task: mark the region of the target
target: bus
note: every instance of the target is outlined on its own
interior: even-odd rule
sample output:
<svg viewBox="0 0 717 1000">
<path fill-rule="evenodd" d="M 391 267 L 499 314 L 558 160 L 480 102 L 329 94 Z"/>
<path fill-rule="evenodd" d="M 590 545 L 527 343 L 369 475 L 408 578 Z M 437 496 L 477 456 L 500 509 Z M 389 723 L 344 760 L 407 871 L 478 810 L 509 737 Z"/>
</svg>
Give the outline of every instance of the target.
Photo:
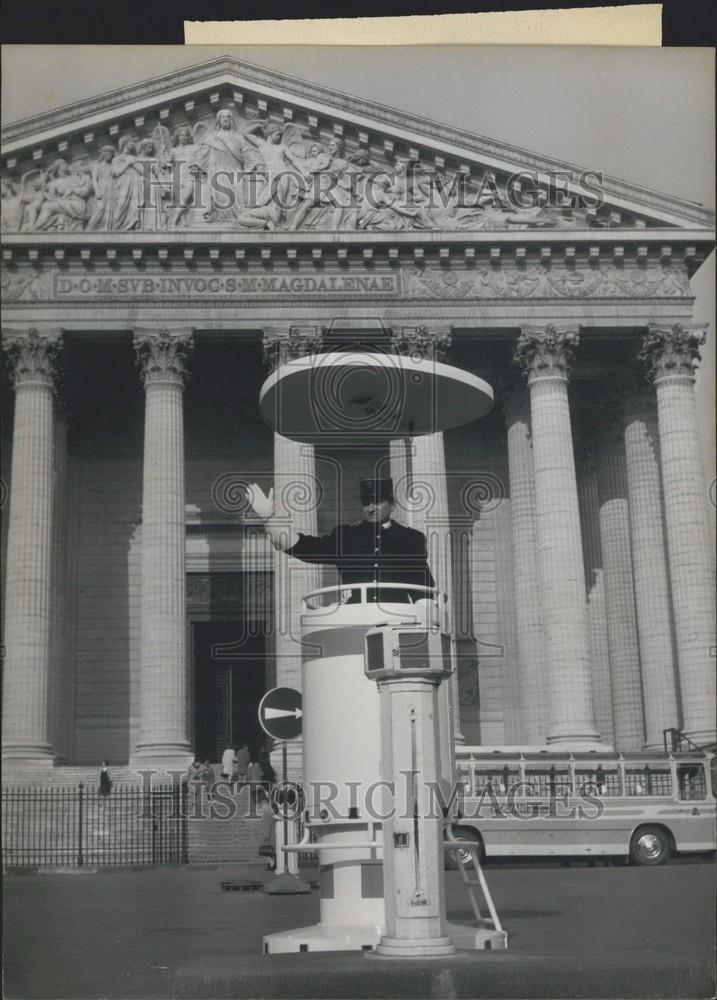
<svg viewBox="0 0 717 1000">
<path fill-rule="evenodd" d="M 685 752 L 573 752 L 456 746 L 457 801 L 451 828 L 453 838 L 478 844 L 479 859 L 506 857 L 613 857 L 631 860 L 635 865 L 662 865 L 677 853 L 715 852 L 715 754 L 697 750 Z M 450 868 L 470 859 L 469 849 L 447 851 Z"/>
</svg>

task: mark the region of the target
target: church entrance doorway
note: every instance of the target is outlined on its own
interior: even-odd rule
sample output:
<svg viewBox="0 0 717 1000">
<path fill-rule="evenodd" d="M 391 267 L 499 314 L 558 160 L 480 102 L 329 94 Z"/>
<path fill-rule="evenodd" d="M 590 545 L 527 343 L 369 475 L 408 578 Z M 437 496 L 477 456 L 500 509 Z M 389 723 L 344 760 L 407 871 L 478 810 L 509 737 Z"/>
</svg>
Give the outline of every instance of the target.
<svg viewBox="0 0 717 1000">
<path fill-rule="evenodd" d="M 246 743 L 253 752 L 264 742 L 264 736 L 258 722 L 257 710 L 259 702 L 266 689 L 266 671 L 265 640 L 263 635 L 248 634 L 243 621 L 213 621 L 193 622 L 194 686 L 194 748 L 196 756 L 202 760 L 208 759 L 213 763 L 220 762 L 223 751 L 230 746 L 235 748 Z"/>
</svg>

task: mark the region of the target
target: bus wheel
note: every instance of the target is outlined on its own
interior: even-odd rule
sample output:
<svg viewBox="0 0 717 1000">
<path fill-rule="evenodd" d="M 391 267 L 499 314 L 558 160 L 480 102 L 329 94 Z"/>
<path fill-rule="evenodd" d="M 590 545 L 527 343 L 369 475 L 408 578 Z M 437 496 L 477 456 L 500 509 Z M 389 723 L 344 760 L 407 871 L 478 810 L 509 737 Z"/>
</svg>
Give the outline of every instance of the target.
<svg viewBox="0 0 717 1000">
<path fill-rule="evenodd" d="M 460 841 L 468 842 L 479 845 L 478 856 L 479 863 L 483 864 L 485 857 L 485 849 L 480 835 L 475 831 L 463 828 L 457 828 L 452 831 L 452 835 L 455 840 Z M 458 870 L 461 864 L 471 864 L 473 850 L 456 848 L 455 850 L 450 850 L 446 851 L 446 867 L 451 870 Z"/>
<path fill-rule="evenodd" d="M 632 838 L 630 848 L 630 856 L 633 863 L 645 866 L 657 866 L 665 863 L 672 856 L 672 843 L 669 834 L 660 827 L 652 826 L 644 826 L 635 831 Z"/>
</svg>

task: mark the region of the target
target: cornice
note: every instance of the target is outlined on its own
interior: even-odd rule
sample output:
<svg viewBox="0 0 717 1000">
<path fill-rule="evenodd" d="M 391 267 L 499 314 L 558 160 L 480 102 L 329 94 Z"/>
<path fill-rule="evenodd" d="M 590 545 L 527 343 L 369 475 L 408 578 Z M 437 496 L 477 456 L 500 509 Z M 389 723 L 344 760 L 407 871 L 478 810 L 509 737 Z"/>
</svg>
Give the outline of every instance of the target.
<svg viewBox="0 0 717 1000">
<path fill-rule="evenodd" d="M 585 167 L 450 126 L 385 105 L 379 104 L 222 55 L 216 59 L 81 101 L 61 109 L 26 118 L 6 127 L 3 132 L 4 153 L 8 153 L 48 139 L 54 134 L 86 126 L 88 122 L 111 118 L 114 111 L 119 117 L 185 97 L 199 89 L 221 86 L 253 86 L 267 96 L 308 107 L 312 105 L 324 115 L 338 117 L 378 132 L 384 130 L 394 136 L 416 141 L 457 157 L 476 157 L 500 169 L 554 171 L 585 171 Z M 715 213 L 698 204 L 621 179 L 602 175 L 602 190 L 607 200 L 618 205 L 624 203 L 669 215 L 679 224 L 691 223 L 711 231 L 715 222 Z"/>
</svg>

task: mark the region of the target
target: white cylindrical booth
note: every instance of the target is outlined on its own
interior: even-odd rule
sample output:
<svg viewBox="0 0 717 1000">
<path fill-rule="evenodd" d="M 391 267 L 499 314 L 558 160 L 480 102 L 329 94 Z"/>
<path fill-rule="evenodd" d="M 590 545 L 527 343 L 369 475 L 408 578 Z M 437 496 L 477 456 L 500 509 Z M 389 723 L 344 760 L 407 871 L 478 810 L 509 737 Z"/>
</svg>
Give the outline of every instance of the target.
<svg viewBox="0 0 717 1000">
<path fill-rule="evenodd" d="M 420 586 L 382 584 L 378 590 L 373 583 L 320 589 L 305 597 L 302 618 L 302 684 L 305 826 L 313 832 L 319 861 L 320 924 L 264 937 L 265 953 L 325 950 L 365 950 L 375 947 L 386 928 L 383 883 L 380 702 L 376 684 L 364 675 L 364 641 L 366 632 L 379 624 L 439 624 L 444 597 Z M 441 757 L 442 777 L 451 784 L 452 759 L 446 739 Z"/>
</svg>

